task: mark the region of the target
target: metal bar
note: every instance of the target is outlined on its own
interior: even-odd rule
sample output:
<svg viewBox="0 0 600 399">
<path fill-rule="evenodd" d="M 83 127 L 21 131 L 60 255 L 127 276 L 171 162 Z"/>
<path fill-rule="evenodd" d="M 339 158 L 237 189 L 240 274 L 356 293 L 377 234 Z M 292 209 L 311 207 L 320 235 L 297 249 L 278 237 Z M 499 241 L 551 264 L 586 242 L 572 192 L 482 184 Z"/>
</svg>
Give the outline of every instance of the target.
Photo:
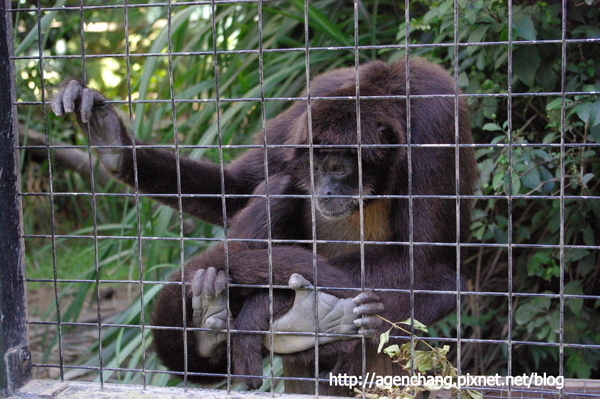
<svg viewBox="0 0 600 399">
<path fill-rule="evenodd" d="M 15 76 L 11 58 L 13 50 L 12 18 L 9 12 L 10 1 L 6 0 L 1 3 L 0 7 L 0 207 L 2 211 L 0 221 L 0 351 L 2 357 L 0 364 L 0 396 L 9 396 L 31 379 L 31 357 L 28 346 L 26 320 L 24 271 L 24 248 L 22 236 L 21 205 L 18 195 L 20 184 L 18 169 L 18 157 L 16 147 L 18 140 L 16 109 L 13 105 L 16 98 Z"/>
</svg>

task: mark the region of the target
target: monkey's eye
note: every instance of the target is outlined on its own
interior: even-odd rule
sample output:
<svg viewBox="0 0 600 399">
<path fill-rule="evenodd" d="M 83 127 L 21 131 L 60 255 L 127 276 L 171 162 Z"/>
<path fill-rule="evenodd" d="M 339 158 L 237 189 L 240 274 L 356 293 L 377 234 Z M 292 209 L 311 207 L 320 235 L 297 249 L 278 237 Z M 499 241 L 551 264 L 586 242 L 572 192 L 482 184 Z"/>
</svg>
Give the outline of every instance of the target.
<svg viewBox="0 0 600 399">
<path fill-rule="evenodd" d="M 346 169 L 345 165 L 341 164 L 336 164 L 331 167 L 331 172 L 337 174 L 344 174 L 346 170 Z"/>
</svg>

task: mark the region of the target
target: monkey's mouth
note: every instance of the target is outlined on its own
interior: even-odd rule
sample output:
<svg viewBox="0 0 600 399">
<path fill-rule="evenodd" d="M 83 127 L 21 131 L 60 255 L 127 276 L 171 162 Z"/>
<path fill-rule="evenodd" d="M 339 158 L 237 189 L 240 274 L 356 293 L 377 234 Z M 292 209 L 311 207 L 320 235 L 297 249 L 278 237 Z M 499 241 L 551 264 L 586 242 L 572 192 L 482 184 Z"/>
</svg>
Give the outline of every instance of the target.
<svg viewBox="0 0 600 399">
<path fill-rule="evenodd" d="M 316 202 L 316 207 L 321 215 L 328 219 L 340 219 L 345 217 L 351 214 L 358 209 L 359 204 L 357 200 L 353 198 L 318 198 Z"/>
</svg>

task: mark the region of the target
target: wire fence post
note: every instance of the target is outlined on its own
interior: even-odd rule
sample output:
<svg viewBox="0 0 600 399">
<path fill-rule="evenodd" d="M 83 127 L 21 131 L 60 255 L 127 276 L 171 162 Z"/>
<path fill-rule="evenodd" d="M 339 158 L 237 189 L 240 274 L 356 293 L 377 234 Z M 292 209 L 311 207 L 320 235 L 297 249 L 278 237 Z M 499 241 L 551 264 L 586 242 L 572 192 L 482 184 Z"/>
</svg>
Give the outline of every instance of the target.
<svg viewBox="0 0 600 399">
<path fill-rule="evenodd" d="M 31 358 L 28 346 L 26 322 L 24 277 L 24 257 L 22 236 L 21 207 L 19 195 L 18 159 L 16 149 L 18 137 L 16 114 L 14 105 L 15 97 L 15 76 L 11 58 L 13 45 L 11 16 L 9 12 L 10 0 L 0 2 L 0 211 L 0 354 L 2 358 L 0 364 L 0 396 L 10 396 L 31 378 Z"/>
</svg>

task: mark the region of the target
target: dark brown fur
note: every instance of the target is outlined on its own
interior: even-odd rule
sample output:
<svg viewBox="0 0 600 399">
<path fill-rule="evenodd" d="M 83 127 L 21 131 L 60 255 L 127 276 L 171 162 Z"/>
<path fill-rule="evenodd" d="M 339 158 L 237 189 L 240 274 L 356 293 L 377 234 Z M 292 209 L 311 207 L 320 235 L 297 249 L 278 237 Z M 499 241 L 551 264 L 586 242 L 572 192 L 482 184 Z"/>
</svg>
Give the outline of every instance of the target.
<svg viewBox="0 0 600 399">
<path fill-rule="evenodd" d="M 369 147 L 369 144 L 407 144 L 406 99 L 360 100 L 361 116 L 362 168 L 364 195 L 457 195 L 455 168 L 459 167 L 459 195 L 470 195 L 477 175 L 472 148 L 461 147 L 459 165 L 455 164 L 455 147 L 411 147 L 412 191 L 408 189 L 409 173 L 407 146 Z M 461 241 L 467 240 L 469 229 L 469 200 L 460 199 L 460 226 L 456 226 L 456 198 L 412 198 L 412 224 L 410 224 L 408 198 L 364 199 L 364 284 L 367 289 L 411 289 L 409 243 L 456 243 L 458 229 Z M 313 253 L 310 244 L 278 245 L 272 247 L 273 284 L 286 285 L 291 273 L 299 273 L 322 287 L 361 287 L 361 256 L 357 244 L 324 244 L 318 246 L 317 276 L 313 276 Z M 181 159 L 181 189 L 184 194 L 214 194 L 214 198 L 183 198 L 183 211 L 215 224 L 223 223 L 219 166 L 209 162 Z M 412 97 L 411 102 L 411 144 L 455 144 L 455 97 Z M 317 100 L 312 100 L 312 142 L 317 145 L 354 145 L 358 143 L 355 100 Z M 456 291 L 456 245 L 413 245 L 414 290 Z M 456 305 L 456 294 L 416 294 L 412 305 L 407 292 L 380 292 L 385 308 L 382 316 L 396 322 L 408 318 L 413 304 L 415 318 L 427 325 L 449 313 Z M 271 194 L 309 194 L 309 171 L 301 161 L 303 150 L 280 147 L 268 150 L 269 189 Z M 271 198 L 272 239 L 312 240 L 310 200 L 299 198 Z M 175 155 L 163 150 L 137 148 L 138 186 L 147 193 L 177 194 Z M 229 242 L 229 278 L 235 284 L 269 284 L 267 242 L 257 242 Z M 267 239 L 265 198 L 227 198 L 229 238 Z M 250 149 L 225 168 L 225 194 L 266 193 L 263 149 Z M 268 297 L 265 290 L 231 287 L 230 298 L 234 328 L 241 330 L 268 330 Z M 373 62 L 359 67 L 360 96 L 406 95 L 405 64 Z M 310 144 L 306 102 L 299 101 L 267 124 L 268 144 Z M 453 82 L 444 70 L 421 59 L 410 63 L 411 95 L 456 94 Z M 182 314 L 180 285 L 167 285 L 156 302 L 153 325 L 167 327 L 193 326 L 190 295 L 186 295 L 186 315 Z M 320 370 L 360 374 L 360 340 L 334 342 L 319 349 Z M 189 375 L 191 381 L 204 381 L 227 372 L 227 358 L 224 344 L 210 359 L 197 356 L 194 332 L 187 331 L 187 371 L 209 375 Z M 346 97 L 355 95 L 355 70 L 350 68 L 337 70 L 314 78 L 310 88 L 311 97 Z M 258 335 L 234 334 L 232 338 L 234 371 L 260 375 L 262 340 Z M 181 329 L 154 329 L 155 348 L 162 362 L 171 370 L 183 371 L 185 366 L 183 336 Z M 317 240 L 358 240 L 360 236 L 358 212 L 341 219 L 327 219 L 317 215 Z M 185 267 L 184 280 L 189 283 L 198 269 L 212 266 L 225 270 L 225 257 L 222 245 L 218 245 L 191 259 Z M 459 144 L 471 143 L 466 105 L 458 101 Z M 291 304 L 292 294 L 290 290 L 276 290 L 273 305 L 276 315 L 285 312 Z M 118 177 L 133 185 L 133 158 L 128 154 Z M 313 350 L 288 356 L 294 362 L 313 364 Z M 157 197 L 162 202 L 177 207 L 176 196 L 171 198 Z M 356 296 L 358 291 L 335 291 L 336 296 Z M 399 244 L 370 244 L 369 241 L 391 241 Z M 181 281 L 177 273 L 171 281 Z"/>
</svg>

